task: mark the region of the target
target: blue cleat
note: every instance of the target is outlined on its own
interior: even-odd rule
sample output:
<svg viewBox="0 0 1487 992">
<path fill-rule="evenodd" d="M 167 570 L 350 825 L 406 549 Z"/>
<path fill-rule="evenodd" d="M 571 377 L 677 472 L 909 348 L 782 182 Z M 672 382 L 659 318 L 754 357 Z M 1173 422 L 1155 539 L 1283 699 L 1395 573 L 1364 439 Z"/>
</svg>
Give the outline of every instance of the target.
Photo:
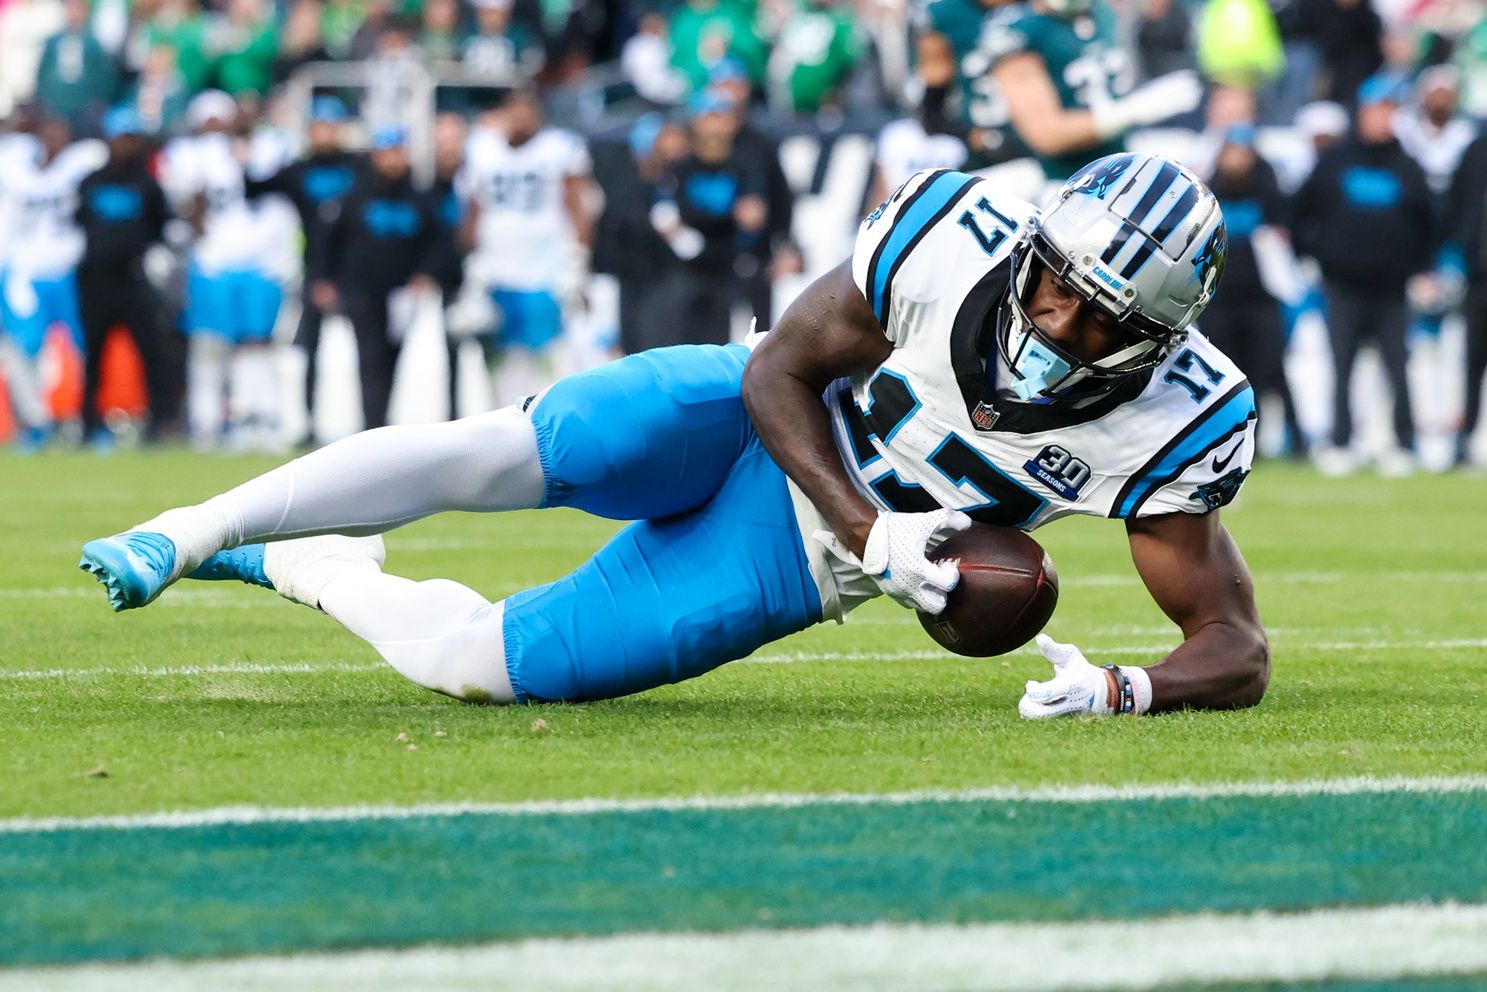
<svg viewBox="0 0 1487 992">
<path fill-rule="evenodd" d="M 264 571 L 265 544 L 257 543 L 219 552 L 213 555 L 187 576 L 192 579 L 213 581 L 234 580 L 271 589 L 276 589 Z"/>
<path fill-rule="evenodd" d="M 84 545 L 79 567 L 97 578 L 106 587 L 110 605 L 115 612 L 142 607 L 153 601 L 176 577 L 176 547 L 170 539 L 161 534 L 144 531 L 134 531 L 94 540 Z"/>
</svg>

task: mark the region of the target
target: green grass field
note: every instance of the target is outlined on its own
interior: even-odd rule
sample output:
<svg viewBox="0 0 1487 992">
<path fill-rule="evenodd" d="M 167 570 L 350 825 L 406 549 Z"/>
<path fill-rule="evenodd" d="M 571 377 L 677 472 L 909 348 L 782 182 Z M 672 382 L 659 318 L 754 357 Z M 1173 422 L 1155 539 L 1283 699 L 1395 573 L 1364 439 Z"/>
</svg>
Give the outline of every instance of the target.
<svg viewBox="0 0 1487 992">
<path fill-rule="evenodd" d="M 766 961 L 813 988 L 1269 988 L 1292 979 L 1312 988 L 1487 989 L 1487 619 L 1487 481 L 1463 476 L 1331 481 L 1288 466 L 1263 465 L 1225 516 L 1252 567 L 1275 658 L 1271 691 L 1260 707 L 1239 713 L 1026 724 L 1015 713 L 1023 681 L 1047 676 L 1035 652 L 978 662 L 941 653 L 905 610 L 880 602 L 692 682 L 605 704 L 504 708 L 463 705 L 409 685 L 331 620 L 254 588 L 183 582 L 146 610 L 116 616 L 76 563 L 81 542 L 244 480 L 270 463 L 166 453 L 0 459 L 0 729 L 0 988 L 375 988 L 464 987 L 460 953 L 494 955 L 479 974 L 544 975 L 543 988 L 784 988 Z M 864 932 L 918 949 L 1111 930 L 1185 925 L 1219 914 L 1260 922 L 1282 912 L 1290 934 L 1344 933 L 1368 946 L 1320 961 L 1271 949 L 1264 969 L 1219 967 L 1222 955 L 1121 981 L 1119 967 L 1020 978 L 944 952 L 919 965 L 901 953 L 877 971 L 822 975 L 823 963 Z M 614 525 L 558 511 L 498 517 L 447 515 L 390 534 L 388 569 L 416 578 L 452 576 L 495 598 L 554 577 L 584 559 Z M 1063 596 L 1049 631 L 1100 662 L 1157 660 L 1177 639 L 1132 572 L 1119 524 L 1075 519 L 1037 533 L 1059 566 Z M 370 967 L 347 984 L 273 969 L 299 967 Z M 1413 933 L 1407 950 L 1385 955 L 1382 933 Z M 697 955 L 671 986 L 655 968 Z M 212 962 L 266 954 L 316 957 Z M 730 953 L 759 971 L 727 969 Z"/>
</svg>

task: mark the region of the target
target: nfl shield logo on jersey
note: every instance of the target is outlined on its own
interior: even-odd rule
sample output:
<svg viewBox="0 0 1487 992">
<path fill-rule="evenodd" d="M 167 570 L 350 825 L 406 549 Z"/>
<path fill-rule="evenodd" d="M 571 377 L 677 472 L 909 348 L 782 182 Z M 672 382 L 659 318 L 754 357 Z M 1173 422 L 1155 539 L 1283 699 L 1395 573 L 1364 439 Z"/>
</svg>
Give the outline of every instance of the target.
<svg viewBox="0 0 1487 992">
<path fill-rule="evenodd" d="M 991 431 L 999 419 L 1000 415 L 990 404 L 983 401 L 978 403 L 970 414 L 973 424 L 978 430 Z"/>
</svg>

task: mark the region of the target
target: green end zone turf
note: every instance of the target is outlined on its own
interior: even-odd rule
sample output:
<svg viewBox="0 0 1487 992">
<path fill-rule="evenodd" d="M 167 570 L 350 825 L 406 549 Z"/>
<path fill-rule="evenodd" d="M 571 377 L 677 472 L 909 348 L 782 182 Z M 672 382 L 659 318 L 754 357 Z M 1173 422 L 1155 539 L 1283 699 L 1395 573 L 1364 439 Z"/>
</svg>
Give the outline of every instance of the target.
<svg viewBox="0 0 1487 992">
<path fill-rule="evenodd" d="M 1202 912 L 1281 911 L 1419 901 L 1487 902 L 1487 793 L 1459 792 L 1092 802 L 934 802 L 711 810 L 457 816 L 163 828 L 64 830 L 3 835 L 0 862 L 7 897 L 0 905 L 0 961 L 14 965 L 171 955 L 196 956 L 649 931 L 705 931 L 913 921 L 944 923 L 1118 919 Z"/>
</svg>

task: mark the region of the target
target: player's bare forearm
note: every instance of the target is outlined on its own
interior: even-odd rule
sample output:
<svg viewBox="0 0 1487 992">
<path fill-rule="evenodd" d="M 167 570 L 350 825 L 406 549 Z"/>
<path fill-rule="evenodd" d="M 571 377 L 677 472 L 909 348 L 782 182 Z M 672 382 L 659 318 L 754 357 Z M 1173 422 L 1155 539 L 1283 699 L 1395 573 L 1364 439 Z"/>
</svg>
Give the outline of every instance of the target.
<svg viewBox="0 0 1487 992">
<path fill-rule="evenodd" d="M 1007 102 L 1010 120 L 1019 137 L 1036 153 L 1042 155 L 1061 155 L 1098 145 L 1100 139 L 1093 115 L 1088 111 L 1063 107 L 1042 58 L 1029 52 L 1006 58 L 992 74 Z"/>
<path fill-rule="evenodd" d="M 1127 528 L 1134 563 L 1154 600 L 1184 633 L 1185 641 L 1161 662 L 1146 669 L 1152 679 L 1152 712 L 1185 708 L 1223 709 L 1253 706 L 1263 697 L 1270 676 L 1269 647 L 1254 599 L 1253 581 L 1237 546 L 1214 512 L 1203 516 L 1179 513 L 1128 521 Z"/>
<path fill-rule="evenodd" d="M 869 306 L 851 278 L 850 263 L 844 263 L 816 280 L 796 299 L 752 354 L 743 379 L 742 398 L 765 448 L 825 518 L 834 533 L 854 554 L 861 554 L 878 513 L 853 485 L 835 444 L 822 393 L 836 378 L 879 366 L 892 350 Z"/>
</svg>

